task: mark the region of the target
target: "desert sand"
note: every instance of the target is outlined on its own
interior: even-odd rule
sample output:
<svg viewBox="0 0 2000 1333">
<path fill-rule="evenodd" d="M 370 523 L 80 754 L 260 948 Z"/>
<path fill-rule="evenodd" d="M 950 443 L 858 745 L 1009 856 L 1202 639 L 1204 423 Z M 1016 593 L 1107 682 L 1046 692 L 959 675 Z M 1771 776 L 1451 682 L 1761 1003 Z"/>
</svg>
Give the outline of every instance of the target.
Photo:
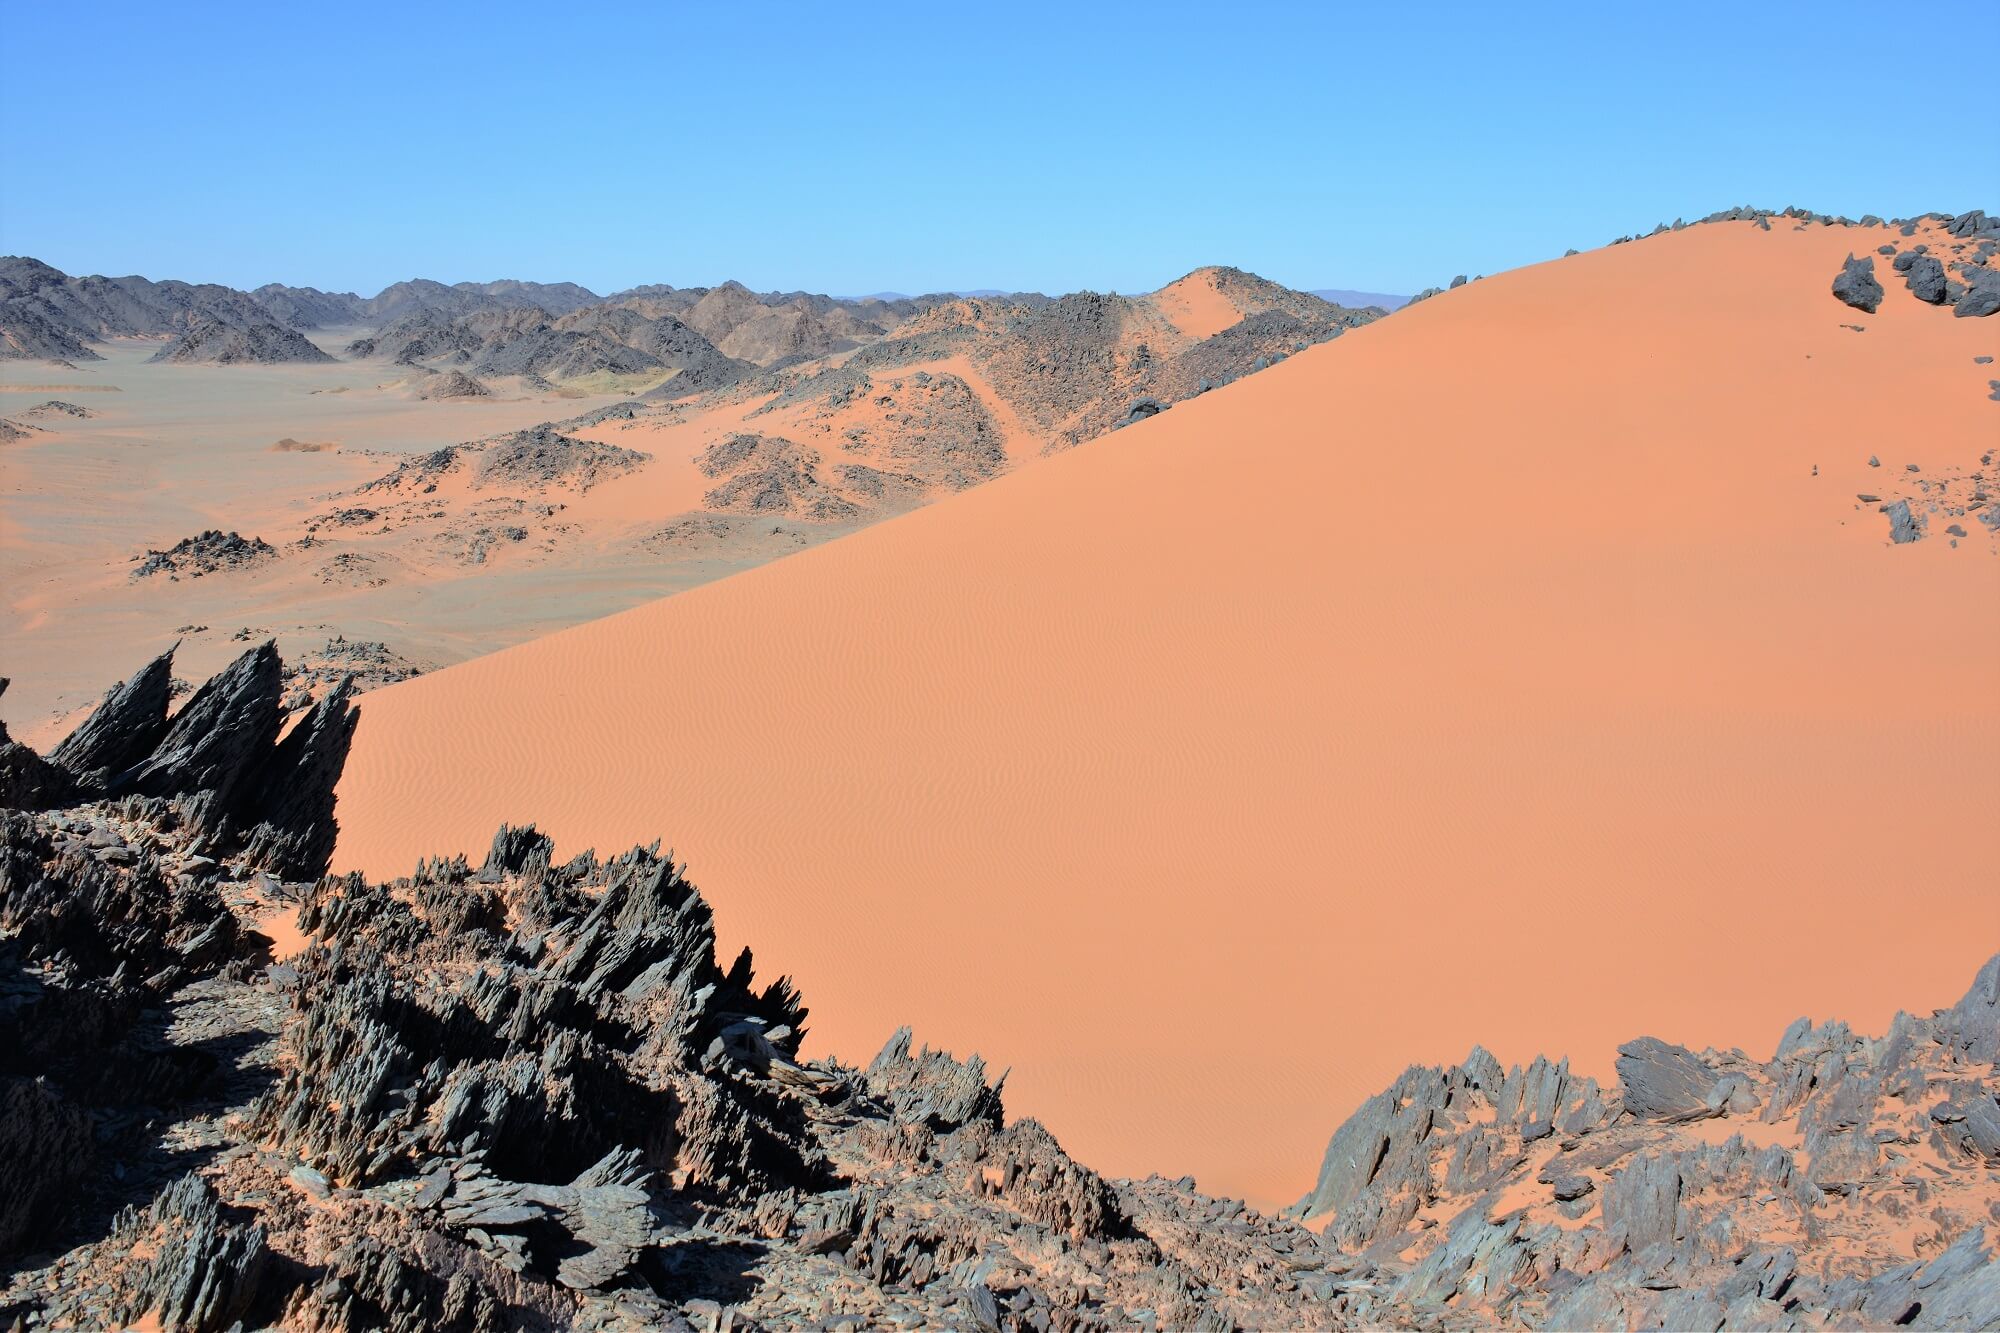
<svg viewBox="0 0 2000 1333">
<path fill-rule="evenodd" d="M 2000 561 L 1990 527 L 1893 547 L 1874 503 L 1977 470 L 2000 421 L 1974 357 L 2000 351 L 2000 331 L 1892 291 L 1873 317 L 1828 295 L 1841 261 L 1890 233 L 1777 221 L 1700 226 L 1481 280 L 1040 465 L 774 564 L 369 695 L 340 792 L 337 868 L 406 874 L 421 855 L 481 850 L 501 820 L 534 821 L 569 849 L 665 840 L 716 906 L 725 950 L 754 939 L 763 968 L 795 975 L 814 1010 L 808 1049 L 864 1061 L 897 1025 L 1012 1070 L 1007 1097 L 1107 1174 L 1193 1171 L 1208 1190 L 1283 1204 L 1305 1191 L 1331 1128 L 1410 1061 L 1455 1061 L 1477 1040 L 1506 1060 L 1571 1051 L 1585 1069 L 1635 1031 L 1764 1052 L 1801 1008 L 1880 1032 L 1897 1004 L 1948 1004 L 1990 948 L 1991 868 L 2000 720 Z"/>
<path fill-rule="evenodd" d="M 1194 271 L 1151 294 L 1152 303 L 1181 334 L 1194 339 L 1205 339 L 1238 322 L 1248 312 L 1231 301 L 1218 282 L 1219 270 L 1211 267 Z"/>
</svg>

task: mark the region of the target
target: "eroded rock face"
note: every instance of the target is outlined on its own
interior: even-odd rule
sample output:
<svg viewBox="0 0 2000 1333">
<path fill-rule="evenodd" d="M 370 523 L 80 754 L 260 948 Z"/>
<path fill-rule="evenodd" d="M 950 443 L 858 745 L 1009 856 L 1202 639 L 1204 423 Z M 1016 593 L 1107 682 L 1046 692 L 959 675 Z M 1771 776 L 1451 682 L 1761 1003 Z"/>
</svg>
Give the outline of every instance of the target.
<svg viewBox="0 0 2000 1333">
<path fill-rule="evenodd" d="M 1981 1326 L 2000 1305 L 2000 1259 L 1988 1229 L 2000 1212 L 2000 958 L 1986 966 L 1957 1006 L 1867 1040 L 1837 1023 L 1793 1025 L 1768 1061 L 1640 1039 L 1624 1046 L 1612 1090 L 1545 1059 L 1509 1069 L 1478 1048 L 1455 1069 L 1413 1068 L 1338 1129 L 1312 1195 L 1282 1218 L 1200 1194 L 1191 1180 L 1106 1181 L 1033 1120 L 1008 1121 L 1001 1077 L 896 1032 L 866 1069 L 798 1057 L 808 1011 L 786 979 L 758 985 L 748 951 L 723 965 L 706 901 L 658 847 L 564 860 L 534 828 L 501 828 L 483 862 L 432 860 L 391 884 L 317 876 L 331 844 L 332 795 L 355 719 L 343 684 L 273 744 L 265 705 L 283 666 L 259 647 L 169 717 L 153 700 L 164 657 L 118 689 L 62 754 L 55 785 L 0 813 L 0 1289 L 0 1326 L 452 1330 L 840 1325 L 1055 1330 L 1125 1327 Z"/>
<path fill-rule="evenodd" d="M 38 794 L 24 789 L 9 802 L 17 809 L 37 809 L 67 801 L 135 796 L 171 803 L 176 836 L 196 854 L 242 854 L 257 868 L 295 878 L 319 874 L 330 860 L 337 825 L 333 816 L 333 795 L 358 718 L 350 679 L 338 682 L 281 741 L 285 669 L 272 642 L 252 648 L 194 693 L 170 719 L 172 649 L 107 694 L 99 707 L 43 760 L 17 758 L 21 772 L 34 772 Z"/>
</svg>

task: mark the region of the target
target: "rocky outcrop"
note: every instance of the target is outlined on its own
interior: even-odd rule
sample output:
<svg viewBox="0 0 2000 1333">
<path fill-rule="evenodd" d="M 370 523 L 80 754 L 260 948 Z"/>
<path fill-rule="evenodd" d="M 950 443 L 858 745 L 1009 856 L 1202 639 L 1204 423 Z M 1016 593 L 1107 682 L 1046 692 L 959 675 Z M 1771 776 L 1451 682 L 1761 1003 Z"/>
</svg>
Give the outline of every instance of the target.
<svg viewBox="0 0 2000 1333">
<path fill-rule="evenodd" d="M 124 1318 L 134 1320 L 151 1313 L 165 1333 L 218 1333 L 235 1325 L 255 1307 L 269 1259 L 261 1226 L 226 1221 L 213 1187 L 202 1176 L 184 1175 L 141 1212 L 135 1208 L 120 1216 L 114 1228 L 113 1243 L 135 1254 Z"/>
<path fill-rule="evenodd" d="M 348 346 L 349 355 L 437 371 L 439 377 L 418 387 L 419 396 L 447 396 L 450 388 L 476 382 L 468 376 L 520 376 L 532 381 L 564 382 L 595 376 L 657 380 L 659 396 L 680 397 L 734 383 L 752 367 L 725 354 L 674 315 L 643 301 L 611 305 L 591 304 L 563 310 L 530 306 L 490 307 L 454 314 L 429 306 L 413 308 Z"/>
<path fill-rule="evenodd" d="M 310 650 L 296 656 L 286 670 L 285 711 L 289 713 L 308 708 L 337 689 L 346 688 L 358 693 L 423 675 L 425 668 L 400 654 L 381 641 L 348 639 L 338 634 L 318 650 Z"/>
<path fill-rule="evenodd" d="M 39 764 L 56 780 L 41 779 L 9 804 L 22 809 L 38 809 L 67 800 L 138 798 L 172 803 L 176 824 L 203 855 L 234 854 L 263 869 L 295 876 L 318 874 L 330 859 L 334 839 L 333 795 L 358 718 L 350 679 L 339 680 L 283 738 L 285 670 L 273 643 L 267 642 L 246 652 L 192 695 L 170 719 L 172 649 L 106 695 L 97 708 Z"/>
<path fill-rule="evenodd" d="M 189 796 L 211 792 L 218 803 L 225 806 L 256 763 L 276 742 L 281 725 L 282 664 L 273 643 L 268 642 L 247 652 L 196 692 L 172 719 L 163 735 L 144 757 L 111 780 L 107 788 L 111 794 L 135 793 L 155 797 Z"/>
<path fill-rule="evenodd" d="M 245 538 L 235 531 L 208 530 L 182 540 L 166 550 L 148 550 L 137 562 L 130 576 L 135 580 L 166 573 L 170 581 L 178 581 L 181 577 L 196 578 L 215 573 L 249 568 L 276 557 L 276 549 L 259 537 Z"/>
<path fill-rule="evenodd" d="M 572 489 L 582 494 L 602 482 L 634 470 L 650 461 L 650 454 L 564 435 L 547 424 L 509 434 L 487 446 L 481 454 L 473 477 L 477 488 L 514 487 L 535 491 L 551 488 Z"/>
<path fill-rule="evenodd" d="M 1726 1102 L 1718 1097 L 1722 1081 L 1692 1051 L 1648 1036 L 1620 1046 L 1617 1068 L 1624 1109 L 1637 1118 L 1671 1123 L 1706 1118 L 1717 1114 Z"/>
<path fill-rule="evenodd" d="M 99 414 L 93 410 L 72 402 L 50 399 L 24 411 L 19 415 L 24 419 L 68 418 L 81 419 L 93 418 Z"/>
<path fill-rule="evenodd" d="M 490 391 L 483 382 L 456 369 L 448 369 L 426 377 L 418 382 L 415 392 L 420 399 L 436 401 L 490 396 Z"/>
<path fill-rule="evenodd" d="M 1456 1069 L 1413 1068 L 1336 1132 L 1316 1189 L 1300 1205 L 1303 1215 L 1332 1214 L 1325 1237 L 1385 1284 L 1376 1312 L 1395 1324 L 1476 1312 L 1480 1323 L 1541 1327 L 1980 1326 L 1973 1314 L 2000 1289 L 2000 1258 L 1986 1233 L 2000 1190 L 1988 1168 L 2000 1146 L 2000 1088 L 1989 1060 L 2000 1037 L 2000 958 L 1983 968 L 1964 1001 L 1926 1020 L 1899 1015 L 1885 1039 L 1860 1039 L 1841 1024 L 1794 1023 L 1767 1062 L 1641 1038 L 1621 1048 L 1615 1093 L 1542 1062 L 1505 1072 L 1481 1050 Z"/>
<path fill-rule="evenodd" d="M 699 471 L 719 483 L 704 494 L 704 504 L 711 510 L 731 513 L 790 516 L 818 522 L 836 522 L 857 517 L 861 508 L 834 488 L 822 474 L 822 457 L 818 450 L 783 437 L 740 431 L 707 448 L 696 460 Z"/>
</svg>

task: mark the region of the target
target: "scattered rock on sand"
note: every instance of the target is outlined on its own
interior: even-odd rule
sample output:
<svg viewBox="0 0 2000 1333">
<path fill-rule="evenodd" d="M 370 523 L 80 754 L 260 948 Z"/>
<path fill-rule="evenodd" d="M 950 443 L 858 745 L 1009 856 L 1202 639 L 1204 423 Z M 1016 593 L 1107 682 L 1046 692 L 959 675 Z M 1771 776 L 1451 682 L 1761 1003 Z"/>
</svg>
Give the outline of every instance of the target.
<svg viewBox="0 0 2000 1333">
<path fill-rule="evenodd" d="M 24 425 L 12 420 L 0 418 L 0 442 L 14 442 L 31 438 L 35 435 L 41 433 L 41 428 L 29 425 Z"/>
<path fill-rule="evenodd" d="M 1873 258 L 1857 258 L 1850 254 L 1832 284 L 1832 293 L 1845 304 L 1871 314 L 1876 312 L 1883 295 L 1883 289 L 1875 274 Z"/>
<path fill-rule="evenodd" d="M 1902 499 L 1881 506 L 1879 510 L 1889 517 L 1891 541 L 1896 544 L 1904 544 L 1918 541 L 1922 535 L 1919 521 L 1912 513 L 1908 499 Z"/>
</svg>

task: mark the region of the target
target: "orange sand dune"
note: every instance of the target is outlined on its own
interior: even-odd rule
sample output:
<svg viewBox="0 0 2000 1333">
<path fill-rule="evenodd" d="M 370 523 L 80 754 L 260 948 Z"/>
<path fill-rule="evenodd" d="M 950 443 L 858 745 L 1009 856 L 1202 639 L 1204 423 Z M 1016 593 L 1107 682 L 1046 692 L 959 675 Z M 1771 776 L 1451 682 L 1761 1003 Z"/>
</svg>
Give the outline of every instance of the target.
<svg viewBox="0 0 2000 1333">
<path fill-rule="evenodd" d="M 2000 320 L 1955 319 L 1891 285 L 1881 316 L 1859 316 L 1827 294 L 1840 260 L 1892 235 L 1778 223 L 1697 227 L 1476 282 L 1049 462 L 820 548 L 648 606 L 369 695 L 340 795 L 338 867 L 405 873 L 423 853 L 482 849 L 500 820 L 539 822 L 566 852 L 664 838 L 716 904 L 724 937 L 801 982 L 818 1050 L 864 1061 L 895 1026 L 1012 1069 L 1009 1108 L 1044 1118 L 1077 1156 L 1110 1173 L 1194 1171 L 1206 1188 L 1284 1203 L 1308 1188 L 1331 1128 L 1408 1062 L 1457 1059 L 1477 1040 L 1512 1060 L 1546 1048 L 1607 1074 L 1614 1043 L 1641 1032 L 1765 1053 L 1800 1012 L 1882 1032 L 1895 1006 L 1948 1004 L 1995 946 L 1993 811 L 2000 806 L 2000 557 L 1987 527 L 1892 548 L 1883 516 L 1853 498 L 1972 468 L 2000 425 L 1975 356 L 2000 351 Z"/>
</svg>

